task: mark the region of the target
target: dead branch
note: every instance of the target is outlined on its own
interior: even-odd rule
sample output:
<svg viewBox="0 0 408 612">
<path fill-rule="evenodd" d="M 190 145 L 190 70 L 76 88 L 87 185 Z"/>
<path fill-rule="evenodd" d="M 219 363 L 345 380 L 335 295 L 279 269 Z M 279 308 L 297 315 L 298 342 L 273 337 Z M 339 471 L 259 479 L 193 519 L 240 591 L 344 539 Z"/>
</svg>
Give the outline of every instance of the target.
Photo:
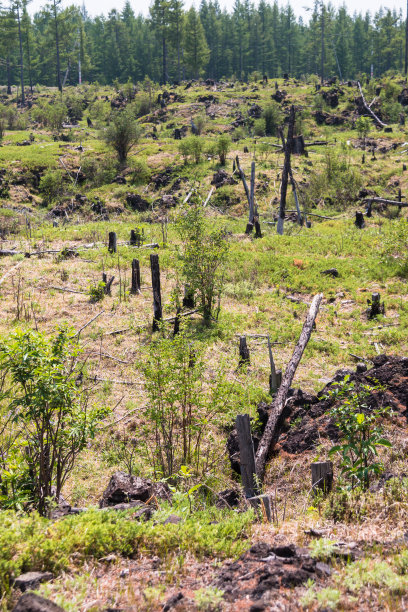
<svg viewBox="0 0 408 612">
<path fill-rule="evenodd" d="M 286 403 L 287 395 L 297 368 L 307 344 L 310 338 L 315 320 L 324 294 L 317 294 L 313 300 L 308 313 L 301 333 L 291 359 L 287 367 L 280 386 L 272 405 L 264 433 L 259 444 L 256 456 L 256 469 L 258 478 L 262 483 L 266 466 L 266 462 L 270 452 L 279 435 L 279 423 Z"/>
</svg>

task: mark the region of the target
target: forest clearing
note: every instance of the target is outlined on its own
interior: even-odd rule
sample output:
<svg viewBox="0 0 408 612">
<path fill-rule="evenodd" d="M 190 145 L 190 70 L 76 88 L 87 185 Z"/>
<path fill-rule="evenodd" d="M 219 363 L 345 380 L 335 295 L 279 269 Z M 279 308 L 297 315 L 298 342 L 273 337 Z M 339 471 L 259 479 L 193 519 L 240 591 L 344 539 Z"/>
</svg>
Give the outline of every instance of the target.
<svg viewBox="0 0 408 612">
<path fill-rule="evenodd" d="M 15 95 L 0 91 L 0 601 L 3 610 L 95 611 L 100 610 L 405 610 L 408 594 L 407 273 L 407 80 L 398 76 L 340 82 L 314 77 L 269 79 L 258 73 L 250 80 L 193 80 L 159 86 L 148 78 L 136 85 L 85 84 L 63 88 L 36 86 L 22 105 Z"/>
</svg>

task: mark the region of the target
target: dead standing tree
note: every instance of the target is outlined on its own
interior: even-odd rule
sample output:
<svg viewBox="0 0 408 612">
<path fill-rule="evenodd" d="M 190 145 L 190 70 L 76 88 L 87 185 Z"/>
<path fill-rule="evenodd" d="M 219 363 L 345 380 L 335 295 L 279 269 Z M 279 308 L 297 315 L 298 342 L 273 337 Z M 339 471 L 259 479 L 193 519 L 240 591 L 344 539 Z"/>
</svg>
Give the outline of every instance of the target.
<svg viewBox="0 0 408 612">
<path fill-rule="evenodd" d="M 259 479 L 262 483 L 264 475 L 268 456 L 279 435 L 279 426 L 281 422 L 289 389 L 298 366 L 306 346 L 310 338 L 315 320 L 319 310 L 320 305 L 323 295 L 318 293 L 313 300 L 308 313 L 301 333 L 291 359 L 284 374 L 281 384 L 273 402 L 265 429 L 256 454 L 256 472 Z"/>
<path fill-rule="evenodd" d="M 248 187 L 245 175 L 240 165 L 239 158 L 240 157 L 236 156 L 236 168 L 241 179 L 246 193 L 249 207 L 249 217 L 245 232 L 246 234 L 250 234 L 255 226 L 255 237 L 259 239 L 262 235 L 260 227 L 258 211 L 255 202 L 255 198 L 254 194 L 255 190 L 255 162 L 251 162 L 251 175 L 250 190 Z"/>
<path fill-rule="evenodd" d="M 285 214 L 288 181 L 291 176 L 291 159 L 292 145 L 295 121 L 295 109 L 293 104 L 290 109 L 287 140 L 285 141 L 282 128 L 279 129 L 279 133 L 282 140 L 284 152 L 285 153 L 284 164 L 282 174 L 280 203 L 279 216 L 277 224 L 277 232 L 279 235 L 283 235 L 283 230 Z"/>
</svg>

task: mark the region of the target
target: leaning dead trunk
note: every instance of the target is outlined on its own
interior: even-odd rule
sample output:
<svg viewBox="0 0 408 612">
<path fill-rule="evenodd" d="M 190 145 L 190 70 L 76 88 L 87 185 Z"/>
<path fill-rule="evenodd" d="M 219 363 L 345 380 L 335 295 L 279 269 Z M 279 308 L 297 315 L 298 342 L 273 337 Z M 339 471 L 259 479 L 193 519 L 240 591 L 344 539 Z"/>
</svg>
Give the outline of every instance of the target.
<svg viewBox="0 0 408 612">
<path fill-rule="evenodd" d="M 318 313 L 323 294 L 319 294 L 314 297 L 311 305 L 301 333 L 291 359 L 284 374 L 281 385 L 273 402 L 264 433 L 258 447 L 256 458 L 256 469 L 258 478 L 262 482 L 264 476 L 267 458 L 279 434 L 278 427 L 279 422 L 284 409 L 289 389 L 298 366 L 306 346 L 310 338 L 315 320 Z"/>
</svg>

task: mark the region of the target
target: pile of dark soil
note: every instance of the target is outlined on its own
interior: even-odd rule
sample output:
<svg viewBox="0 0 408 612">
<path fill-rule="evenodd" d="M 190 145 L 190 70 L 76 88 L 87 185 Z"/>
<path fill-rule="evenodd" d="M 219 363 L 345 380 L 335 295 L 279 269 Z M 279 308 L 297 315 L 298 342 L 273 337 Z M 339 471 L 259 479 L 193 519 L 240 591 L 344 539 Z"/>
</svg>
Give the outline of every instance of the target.
<svg viewBox="0 0 408 612">
<path fill-rule="evenodd" d="M 298 454 L 311 450 L 324 439 L 329 439 L 335 443 L 338 439 L 338 429 L 328 413 L 336 401 L 328 393 L 334 385 L 344 379 L 347 374 L 356 385 L 368 385 L 375 388 L 371 393 L 367 401 L 368 411 L 387 406 L 392 409 L 395 418 L 401 418 L 405 424 L 408 417 L 408 357 L 379 355 L 373 359 L 373 367 L 368 370 L 364 364 L 358 364 L 357 371 L 346 369 L 339 370 L 328 384 L 316 395 L 309 394 L 300 389 L 291 391 L 285 407 L 282 422 L 281 434 L 275 448 L 275 452 L 283 451 L 290 454 Z M 240 473 L 239 459 L 239 448 L 236 430 L 232 429 L 227 441 L 227 448 L 232 468 L 235 472 Z M 254 447 L 256 451 L 265 427 L 272 404 L 261 403 L 258 407 L 259 423 L 259 428 L 253 432 Z"/>
</svg>

